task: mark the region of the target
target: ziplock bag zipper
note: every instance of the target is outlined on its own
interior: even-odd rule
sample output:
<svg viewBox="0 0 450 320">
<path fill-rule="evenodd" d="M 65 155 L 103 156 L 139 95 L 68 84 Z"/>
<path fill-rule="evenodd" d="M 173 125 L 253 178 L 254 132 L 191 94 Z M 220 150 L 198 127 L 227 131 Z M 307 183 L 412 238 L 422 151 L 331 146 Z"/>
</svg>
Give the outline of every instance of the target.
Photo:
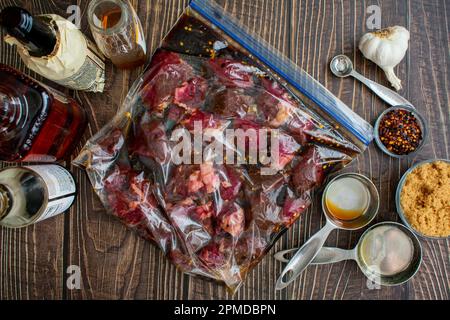
<svg viewBox="0 0 450 320">
<path fill-rule="evenodd" d="M 276 73 L 282 77 L 293 87 L 312 101 L 322 110 L 337 121 L 341 125 L 363 143 L 367 146 L 373 139 L 373 127 L 363 119 L 329 91 L 321 84 L 302 69 L 256 34 L 252 34 L 238 21 L 224 12 L 223 8 L 213 1 L 209 0 L 191 0 L 190 7 L 219 28 L 235 41 Z"/>
</svg>

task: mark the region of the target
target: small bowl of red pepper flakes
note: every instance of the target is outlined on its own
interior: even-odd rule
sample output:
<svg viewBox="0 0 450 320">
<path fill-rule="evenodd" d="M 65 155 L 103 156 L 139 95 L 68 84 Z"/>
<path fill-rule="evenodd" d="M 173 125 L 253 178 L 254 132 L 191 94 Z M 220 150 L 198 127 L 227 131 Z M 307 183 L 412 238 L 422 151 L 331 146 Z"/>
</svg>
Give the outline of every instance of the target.
<svg viewBox="0 0 450 320">
<path fill-rule="evenodd" d="M 383 152 L 392 157 L 401 158 L 409 156 L 419 151 L 423 146 L 427 136 L 427 132 L 426 123 L 423 117 L 412 106 L 396 106 L 388 109 L 380 115 L 375 125 L 375 139 L 377 144 Z"/>
</svg>

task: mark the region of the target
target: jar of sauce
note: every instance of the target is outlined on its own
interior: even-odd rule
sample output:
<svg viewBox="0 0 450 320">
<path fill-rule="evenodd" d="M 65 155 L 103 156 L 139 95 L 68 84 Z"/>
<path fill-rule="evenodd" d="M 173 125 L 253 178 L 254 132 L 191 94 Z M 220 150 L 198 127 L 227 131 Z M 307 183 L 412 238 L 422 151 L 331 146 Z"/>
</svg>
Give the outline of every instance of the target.
<svg viewBox="0 0 450 320">
<path fill-rule="evenodd" d="M 88 19 L 92 34 L 100 50 L 106 57 L 110 59 L 115 66 L 122 69 L 132 69 L 143 65 L 147 60 L 147 49 L 143 29 L 140 20 L 132 6 L 128 1 L 116 0 L 94 0 L 90 2 L 88 10 Z"/>
</svg>

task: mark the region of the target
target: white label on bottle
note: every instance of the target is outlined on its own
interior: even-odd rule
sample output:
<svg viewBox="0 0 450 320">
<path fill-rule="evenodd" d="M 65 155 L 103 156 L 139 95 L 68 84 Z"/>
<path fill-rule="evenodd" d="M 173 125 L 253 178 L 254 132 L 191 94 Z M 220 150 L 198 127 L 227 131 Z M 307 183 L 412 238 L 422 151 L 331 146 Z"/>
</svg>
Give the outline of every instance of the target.
<svg viewBox="0 0 450 320">
<path fill-rule="evenodd" d="M 76 189 L 76 184 L 71 174 L 63 167 L 56 165 L 40 165 L 25 167 L 37 173 L 41 177 L 45 184 L 48 192 L 48 202 L 47 207 L 36 222 L 44 220 L 62 213 L 68 209 L 71 206 L 75 199 Z"/>
<path fill-rule="evenodd" d="M 73 194 L 76 192 L 76 185 L 74 180 L 71 174 L 64 168 L 60 166 L 56 165 L 43 165 L 39 166 L 31 166 L 27 168 L 37 173 L 44 181 L 46 185 L 48 192 L 48 200 L 50 201 L 54 199 Z"/>
<path fill-rule="evenodd" d="M 60 214 L 69 209 L 75 199 L 75 196 L 68 196 L 70 197 L 63 198 L 49 202 L 46 209 L 45 210 L 36 222 L 39 222 Z"/>
</svg>

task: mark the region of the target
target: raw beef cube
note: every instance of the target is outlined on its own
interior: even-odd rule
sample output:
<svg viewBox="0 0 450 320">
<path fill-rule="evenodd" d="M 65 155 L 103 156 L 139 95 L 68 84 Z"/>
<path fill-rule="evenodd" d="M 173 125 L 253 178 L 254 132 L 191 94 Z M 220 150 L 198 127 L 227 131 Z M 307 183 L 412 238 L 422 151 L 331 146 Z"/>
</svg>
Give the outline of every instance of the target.
<svg viewBox="0 0 450 320">
<path fill-rule="evenodd" d="M 248 65 L 245 65 L 237 61 L 223 58 L 218 58 L 210 60 L 209 66 L 212 70 L 221 83 L 228 87 L 249 88 L 254 86 L 253 75 L 257 69 Z"/>
<path fill-rule="evenodd" d="M 300 112 L 296 111 L 288 121 L 285 125 L 286 130 L 290 135 L 296 139 L 296 141 L 302 145 L 307 145 L 311 140 L 311 133 L 316 130 L 316 126 L 312 120 L 307 118 L 303 116 Z"/>
<path fill-rule="evenodd" d="M 220 190 L 220 195 L 221 199 L 226 200 L 234 200 L 238 195 L 241 189 L 242 184 L 241 177 L 242 174 L 236 169 L 228 166 L 224 166 L 220 174 L 221 179 Z"/>
<path fill-rule="evenodd" d="M 152 61 L 149 73 L 145 76 L 142 92 L 142 98 L 145 104 L 149 106 L 150 109 L 156 112 L 161 112 L 173 101 L 175 89 L 195 76 L 193 68 L 189 64 L 182 60 L 178 54 L 164 51 L 160 51 L 155 56 Z"/>
<path fill-rule="evenodd" d="M 256 172 L 249 172 L 250 181 L 246 184 L 245 193 L 250 205 L 251 219 L 264 234 L 273 232 L 277 227 L 283 223 L 283 210 L 282 205 L 278 200 L 283 194 L 285 187 L 286 179 L 283 175 L 279 174 L 271 176 L 263 176 Z"/>
<path fill-rule="evenodd" d="M 112 212 L 126 224 L 131 227 L 137 226 L 140 223 L 145 219 L 147 214 L 152 214 L 157 207 L 157 203 L 152 192 L 151 183 L 143 177 L 143 174 L 137 175 L 134 171 L 129 168 L 121 168 L 116 165 L 114 172 L 109 175 L 103 182 L 106 198 L 107 196 Z"/>
<path fill-rule="evenodd" d="M 95 161 L 97 157 L 101 159 L 106 158 L 114 157 L 121 149 L 125 142 L 125 139 L 120 129 L 113 130 L 99 141 L 96 148 L 91 152 L 95 156 L 93 160 Z"/>
<path fill-rule="evenodd" d="M 278 142 L 278 162 L 276 163 L 265 164 L 264 166 L 270 167 L 278 171 L 282 170 L 290 163 L 301 146 L 290 136 L 281 130 L 263 127 L 253 122 L 245 120 L 234 120 L 234 129 L 241 129 L 245 132 L 250 129 L 257 134 L 253 135 L 249 134 L 248 137 L 256 136 L 256 145 L 252 145 L 250 138 L 247 138 L 245 142 L 245 150 L 248 152 L 250 148 L 258 148 L 256 149 L 258 156 L 258 163 L 262 160 L 265 162 L 271 162 L 270 159 L 262 159 L 262 157 L 266 158 L 272 156 L 272 137 Z M 265 142 L 261 140 L 261 134 L 264 133 L 260 130 L 266 130 L 267 136 L 262 136 L 265 140 Z M 237 152 L 243 155 L 243 150 L 237 147 Z M 272 157 L 272 160 L 277 160 Z"/>
<path fill-rule="evenodd" d="M 184 127 L 192 133 L 193 133 L 196 125 L 201 127 L 203 131 L 202 134 L 205 134 L 207 129 L 215 129 L 222 133 L 229 125 L 229 121 L 223 120 L 212 114 L 207 112 L 203 112 L 199 110 L 195 110 L 192 114 L 185 117 L 181 122 Z"/>
<path fill-rule="evenodd" d="M 202 263 L 204 263 L 206 267 L 215 270 L 221 270 L 227 268 L 231 261 L 233 250 L 233 244 L 231 240 L 224 237 L 220 238 L 216 238 L 212 241 L 199 252 L 198 257 Z"/>
<path fill-rule="evenodd" d="M 168 203 L 181 201 L 189 197 L 195 199 L 205 199 L 209 195 L 218 191 L 221 182 L 220 177 L 213 166 L 210 164 L 204 164 L 200 165 L 182 165 L 175 168 L 171 177 L 166 187 L 165 196 L 166 202 Z"/>
<path fill-rule="evenodd" d="M 207 89 L 208 91 L 208 85 L 205 79 L 201 77 L 194 77 L 188 81 L 183 83 L 181 87 L 176 88 L 175 92 L 174 103 L 187 109 L 196 109 L 202 107 L 205 100 Z"/>
<path fill-rule="evenodd" d="M 283 170 L 293 159 L 295 155 L 300 149 L 301 147 L 294 138 L 281 131 L 277 131 L 277 135 L 279 146 L 279 158 L 278 163 L 273 167 L 277 170 Z"/>
<path fill-rule="evenodd" d="M 296 197 L 294 193 L 288 188 L 288 194 L 287 194 L 283 208 L 283 217 L 282 219 L 285 226 L 288 227 L 294 223 L 299 217 L 303 213 L 307 210 L 311 203 L 311 199 L 309 193 L 303 193 L 300 197 Z"/>
<path fill-rule="evenodd" d="M 263 77 L 262 84 L 266 90 L 262 91 L 259 95 L 257 100 L 259 112 L 265 124 L 275 128 L 279 127 L 286 123 L 292 116 L 294 111 L 297 106 L 295 102 L 291 99 L 287 92 L 277 83 L 264 78 Z"/>
<path fill-rule="evenodd" d="M 135 138 L 130 147 L 131 153 L 134 154 L 152 159 L 159 163 L 165 163 L 171 159 L 171 148 L 169 139 L 166 134 L 166 129 L 163 123 L 158 119 L 151 119 L 150 114 L 145 114 L 142 118 L 140 123 L 135 129 Z"/>
<path fill-rule="evenodd" d="M 173 224 L 179 231 L 180 236 L 182 237 L 185 244 L 192 252 L 198 251 L 209 243 L 213 235 L 213 228 L 212 219 L 215 214 L 213 206 L 211 202 L 198 206 L 192 201 L 191 203 L 184 203 L 171 207 L 168 211 L 168 215 L 172 221 Z"/>
<path fill-rule="evenodd" d="M 325 178 L 325 172 L 324 167 L 325 161 L 321 157 L 320 152 L 318 148 L 314 146 L 309 146 L 303 153 L 298 164 L 293 170 L 292 181 L 294 188 L 298 195 L 302 195 L 303 193 L 311 190 L 315 187 L 320 186 L 323 182 Z"/>
<path fill-rule="evenodd" d="M 235 238 L 239 237 L 244 230 L 245 226 L 245 216 L 243 208 L 236 203 L 226 203 L 223 207 L 216 220 L 216 234 L 219 234 L 223 232 L 227 233 Z"/>
<path fill-rule="evenodd" d="M 246 95 L 242 89 L 231 88 L 225 88 L 217 92 L 212 99 L 212 111 L 217 114 L 221 115 L 224 117 L 234 119 L 241 119 L 253 121 L 257 119 L 257 107 L 255 99 L 251 95 Z"/>
</svg>

